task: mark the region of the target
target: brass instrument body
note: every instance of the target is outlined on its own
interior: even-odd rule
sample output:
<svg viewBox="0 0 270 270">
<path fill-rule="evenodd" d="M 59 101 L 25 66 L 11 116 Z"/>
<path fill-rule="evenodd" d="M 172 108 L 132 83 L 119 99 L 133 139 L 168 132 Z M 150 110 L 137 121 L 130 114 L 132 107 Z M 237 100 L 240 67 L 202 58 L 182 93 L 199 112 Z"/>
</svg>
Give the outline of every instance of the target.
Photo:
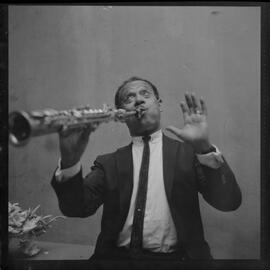
<svg viewBox="0 0 270 270">
<path fill-rule="evenodd" d="M 68 129 L 72 129 L 95 122 L 100 122 L 118 121 L 132 115 L 138 114 L 137 111 L 124 112 L 120 110 L 114 110 L 105 105 L 104 105 L 103 109 L 92 110 L 89 106 L 67 110 L 58 111 L 53 109 L 46 109 L 44 110 L 27 112 L 23 111 L 14 111 L 9 114 L 9 139 L 11 144 L 15 146 L 20 146 L 25 145 L 29 141 L 30 137 L 43 135 L 57 132 Z"/>
</svg>

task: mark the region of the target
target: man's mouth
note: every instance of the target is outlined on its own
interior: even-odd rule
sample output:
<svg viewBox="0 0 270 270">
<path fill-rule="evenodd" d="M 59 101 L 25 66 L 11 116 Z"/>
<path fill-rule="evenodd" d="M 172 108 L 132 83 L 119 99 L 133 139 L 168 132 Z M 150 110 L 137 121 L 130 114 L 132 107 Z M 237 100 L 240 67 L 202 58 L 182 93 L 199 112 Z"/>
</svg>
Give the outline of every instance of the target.
<svg viewBox="0 0 270 270">
<path fill-rule="evenodd" d="M 136 119 L 141 119 L 146 112 L 148 110 L 146 108 L 138 107 L 140 108 L 136 108 L 137 114 L 135 116 L 138 118 Z"/>
</svg>

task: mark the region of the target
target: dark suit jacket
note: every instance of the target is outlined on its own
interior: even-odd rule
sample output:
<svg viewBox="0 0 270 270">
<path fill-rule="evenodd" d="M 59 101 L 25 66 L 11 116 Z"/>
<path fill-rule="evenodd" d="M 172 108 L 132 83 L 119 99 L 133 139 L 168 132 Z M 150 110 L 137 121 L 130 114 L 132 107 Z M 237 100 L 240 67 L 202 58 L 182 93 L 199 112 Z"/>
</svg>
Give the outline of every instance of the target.
<svg viewBox="0 0 270 270">
<path fill-rule="evenodd" d="M 239 207 L 241 203 L 241 192 L 233 174 L 226 162 L 218 169 L 213 169 L 199 164 L 192 147 L 185 143 L 180 142 L 163 135 L 163 161 L 165 189 L 173 220 L 177 230 L 178 244 L 179 248 L 183 248 L 191 259 L 206 259 L 211 258 L 210 250 L 208 245 L 204 238 L 203 229 L 199 207 L 198 192 L 200 192 L 205 200 L 214 207 L 222 211 L 232 211 Z M 116 245 L 119 233 L 122 229 L 128 214 L 133 185 L 132 143 L 127 146 L 123 147 L 112 153 L 97 157 L 91 172 L 84 179 L 82 176 L 82 171 L 72 178 L 62 183 L 57 183 L 54 176 L 51 183 L 57 195 L 60 209 L 64 215 L 71 217 L 86 217 L 94 214 L 99 207 L 103 204 L 103 212 L 101 224 L 101 232 L 98 237 L 96 245 L 95 254 L 101 255 L 111 251 Z"/>
</svg>

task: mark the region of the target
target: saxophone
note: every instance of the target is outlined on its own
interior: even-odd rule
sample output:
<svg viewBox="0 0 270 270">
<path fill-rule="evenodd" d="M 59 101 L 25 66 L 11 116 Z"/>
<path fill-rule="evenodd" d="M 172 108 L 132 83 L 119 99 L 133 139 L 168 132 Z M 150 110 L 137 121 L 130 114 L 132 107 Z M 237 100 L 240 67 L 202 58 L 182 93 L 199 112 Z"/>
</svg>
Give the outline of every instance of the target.
<svg viewBox="0 0 270 270">
<path fill-rule="evenodd" d="M 91 109 L 89 105 L 77 108 L 66 110 L 60 110 L 60 111 L 52 109 L 37 110 L 29 112 L 23 111 L 14 111 L 9 114 L 9 141 L 14 146 L 21 146 L 26 145 L 31 137 L 44 135 L 59 132 L 63 130 L 72 129 L 95 123 L 99 123 L 113 121 L 119 121 L 123 122 L 128 118 L 132 116 L 140 119 L 143 113 L 140 109 L 133 111 L 126 111 L 122 109 L 111 109 L 108 105 L 104 104 L 102 109 Z"/>
</svg>

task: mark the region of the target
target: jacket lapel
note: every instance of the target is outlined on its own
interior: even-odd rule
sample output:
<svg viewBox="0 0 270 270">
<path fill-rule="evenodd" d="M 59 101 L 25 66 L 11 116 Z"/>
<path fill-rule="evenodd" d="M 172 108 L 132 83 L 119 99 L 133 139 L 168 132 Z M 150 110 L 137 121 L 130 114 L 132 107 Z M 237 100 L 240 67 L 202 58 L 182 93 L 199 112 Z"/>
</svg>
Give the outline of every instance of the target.
<svg viewBox="0 0 270 270">
<path fill-rule="evenodd" d="M 171 193 L 176 166 L 176 157 L 178 149 L 178 144 L 175 140 L 171 139 L 165 135 L 163 133 L 163 173 L 165 189 L 168 201 L 170 202 L 171 197 Z"/>
<path fill-rule="evenodd" d="M 119 149 L 118 149 L 116 153 L 116 158 L 117 162 L 116 163 L 118 174 L 119 197 L 120 199 L 120 221 L 119 219 L 120 225 L 119 223 L 120 227 L 121 230 L 123 226 L 128 214 L 133 187 L 133 170 L 132 147 L 132 143 L 127 146 Z"/>
</svg>

